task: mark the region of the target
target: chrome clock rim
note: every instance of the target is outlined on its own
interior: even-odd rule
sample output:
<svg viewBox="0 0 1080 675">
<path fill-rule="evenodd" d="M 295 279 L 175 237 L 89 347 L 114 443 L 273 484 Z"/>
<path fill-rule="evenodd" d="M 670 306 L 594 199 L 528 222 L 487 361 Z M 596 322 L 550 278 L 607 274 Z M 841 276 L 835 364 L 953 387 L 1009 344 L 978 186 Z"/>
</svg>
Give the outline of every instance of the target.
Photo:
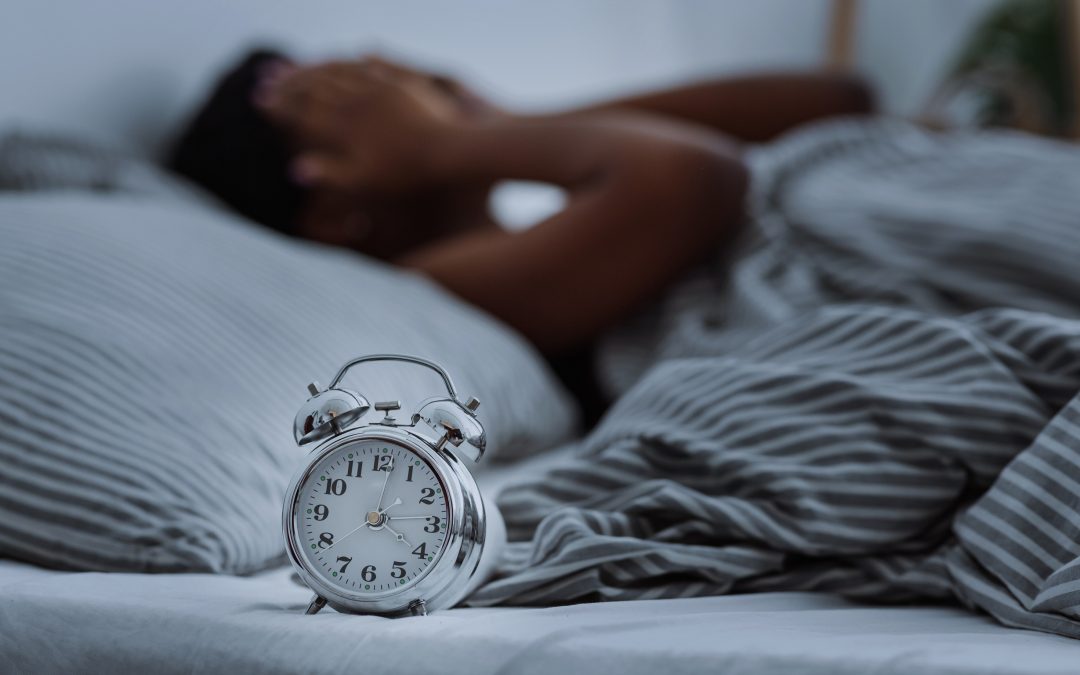
<svg viewBox="0 0 1080 675">
<path fill-rule="evenodd" d="M 395 616 L 406 615 L 417 601 L 423 601 L 428 609 L 448 607 L 460 600 L 469 579 L 478 566 L 486 528 L 483 502 L 471 475 L 451 452 L 437 450 L 417 434 L 400 427 L 366 428 L 349 431 L 325 441 L 315 448 L 304 465 L 295 475 L 286 494 L 282 517 L 287 552 L 294 569 L 307 586 L 333 608 L 343 611 Z M 303 557 L 301 540 L 296 521 L 300 490 L 324 458 L 347 445 L 369 439 L 399 445 L 416 454 L 432 468 L 446 498 L 449 521 L 443 546 L 419 578 L 404 588 L 361 594 L 335 587 L 309 568 Z"/>
</svg>

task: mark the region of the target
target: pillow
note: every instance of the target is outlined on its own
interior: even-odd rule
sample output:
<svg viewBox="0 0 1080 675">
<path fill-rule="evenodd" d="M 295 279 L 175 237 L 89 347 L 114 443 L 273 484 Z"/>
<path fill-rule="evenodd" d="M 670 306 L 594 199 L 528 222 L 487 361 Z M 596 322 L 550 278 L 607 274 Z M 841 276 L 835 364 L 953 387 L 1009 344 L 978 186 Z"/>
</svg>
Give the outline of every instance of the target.
<svg viewBox="0 0 1080 675">
<path fill-rule="evenodd" d="M 511 331 L 422 278 L 344 251 L 295 241 L 213 210 L 72 192 L 0 195 L 0 502 L 0 554 L 62 569 L 248 573 L 283 559 L 279 512 L 287 483 L 308 452 L 294 446 L 290 425 L 312 379 L 326 384 L 346 359 L 373 352 L 404 352 L 431 358 L 448 368 L 462 395 L 479 397 L 491 455 L 522 455 L 561 441 L 575 428 L 575 409 L 531 347 Z M 402 399 L 404 416 L 418 400 L 440 392 L 441 380 L 424 368 L 361 365 L 344 380 L 372 400 Z"/>
<path fill-rule="evenodd" d="M 77 138 L 53 133 L 10 131 L 0 135 L 0 191 L 21 191 L 76 190 L 103 193 L 125 193 L 163 200 L 218 205 L 217 201 L 201 189 L 147 161 L 124 152 Z"/>
</svg>

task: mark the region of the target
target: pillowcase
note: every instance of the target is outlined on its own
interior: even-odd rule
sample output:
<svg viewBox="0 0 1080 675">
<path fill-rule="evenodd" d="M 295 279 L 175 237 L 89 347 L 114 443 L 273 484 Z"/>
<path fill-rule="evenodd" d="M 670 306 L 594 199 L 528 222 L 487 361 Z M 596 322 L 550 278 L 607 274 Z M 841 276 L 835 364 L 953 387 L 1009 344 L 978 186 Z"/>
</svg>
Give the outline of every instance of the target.
<svg viewBox="0 0 1080 675">
<path fill-rule="evenodd" d="M 0 135 L 0 191 L 21 191 L 77 190 L 101 193 L 125 193 L 163 200 L 218 206 L 217 201 L 203 190 L 151 163 L 128 153 L 73 137 L 47 132 L 8 131 Z"/>
<path fill-rule="evenodd" d="M 478 414 L 489 432 L 489 455 L 522 455 L 564 440 L 575 427 L 575 408 L 531 347 L 511 331 L 422 278 L 344 251 L 296 241 L 209 209 L 73 192 L 0 195 L 0 555 L 64 569 L 249 573 L 283 559 L 280 511 L 286 485 L 308 453 L 294 444 L 290 425 L 312 379 L 326 384 L 347 359 L 372 352 L 413 353 L 439 362 L 451 373 L 462 397 L 475 395 L 483 402 Z M 344 382 L 374 401 L 400 399 L 404 418 L 420 399 L 442 392 L 440 379 L 424 368 L 361 365 Z"/>
</svg>

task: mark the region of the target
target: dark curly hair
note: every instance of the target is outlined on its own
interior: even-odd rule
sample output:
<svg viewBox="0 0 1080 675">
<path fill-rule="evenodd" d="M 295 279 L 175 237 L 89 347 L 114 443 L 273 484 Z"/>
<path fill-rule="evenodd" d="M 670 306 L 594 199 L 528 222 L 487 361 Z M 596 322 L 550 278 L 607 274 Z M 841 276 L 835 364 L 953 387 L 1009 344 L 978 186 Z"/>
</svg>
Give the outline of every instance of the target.
<svg viewBox="0 0 1080 675">
<path fill-rule="evenodd" d="M 289 172 L 290 150 L 285 138 L 255 106 L 253 96 L 262 72 L 274 63 L 291 61 L 286 55 L 273 49 L 261 48 L 250 52 L 223 76 L 175 143 L 167 161 L 171 169 L 206 189 L 241 214 L 252 220 L 283 232 L 295 233 L 297 219 L 305 199 L 305 190 L 291 179 Z"/>
</svg>

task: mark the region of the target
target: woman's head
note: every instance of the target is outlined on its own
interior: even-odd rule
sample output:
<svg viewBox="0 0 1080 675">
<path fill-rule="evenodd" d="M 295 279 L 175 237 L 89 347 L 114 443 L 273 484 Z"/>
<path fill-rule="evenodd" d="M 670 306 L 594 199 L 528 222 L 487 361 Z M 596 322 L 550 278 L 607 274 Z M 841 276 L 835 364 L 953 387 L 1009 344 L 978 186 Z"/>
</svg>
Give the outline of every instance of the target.
<svg viewBox="0 0 1080 675">
<path fill-rule="evenodd" d="M 361 250 L 386 259 L 433 238 L 455 217 L 441 212 L 440 204 L 461 204 L 460 187 L 417 183 L 415 164 L 406 157 L 428 151 L 416 130 L 406 120 L 466 119 L 496 113 L 495 108 L 452 79 L 417 70 L 377 57 L 299 66 L 279 52 L 262 48 L 249 54 L 223 76 L 175 146 L 170 163 L 173 169 L 209 190 L 246 217 L 289 234 Z M 311 181 L 302 168 L 312 156 L 333 158 L 354 181 Z"/>
<path fill-rule="evenodd" d="M 289 171 L 292 152 L 285 136 L 254 103 L 254 96 L 267 70 L 292 62 L 287 56 L 274 50 L 258 49 L 247 55 L 221 78 L 206 101 L 176 142 L 169 160 L 170 168 L 203 187 L 240 213 L 250 219 L 286 233 L 295 234 L 298 221 L 306 200 L 305 189 L 291 178 Z"/>
</svg>

